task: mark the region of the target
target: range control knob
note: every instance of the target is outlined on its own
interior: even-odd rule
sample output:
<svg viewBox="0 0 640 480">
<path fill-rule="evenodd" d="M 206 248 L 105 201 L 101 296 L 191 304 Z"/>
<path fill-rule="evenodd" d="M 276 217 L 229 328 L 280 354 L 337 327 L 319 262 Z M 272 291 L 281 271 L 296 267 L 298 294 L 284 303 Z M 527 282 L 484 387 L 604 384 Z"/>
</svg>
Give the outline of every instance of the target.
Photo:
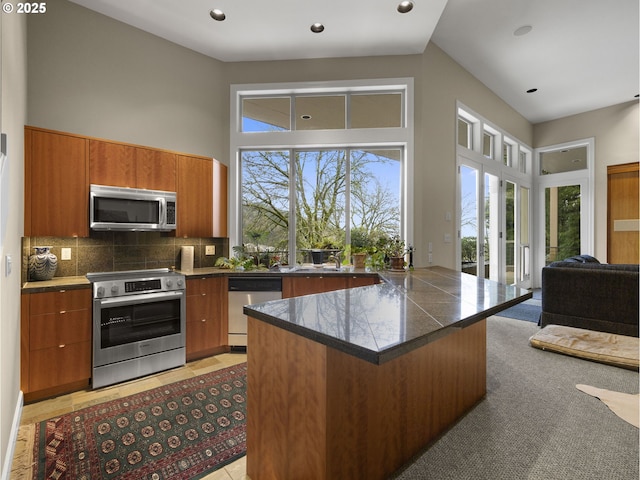
<svg viewBox="0 0 640 480">
<path fill-rule="evenodd" d="M 97 297 L 101 298 L 102 297 L 104 296 L 105 292 L 105 288 L 102 286 L 98 286 L 96 292 Z"/>
<path fill-rule="evenodd" d="M 180 287 L 180 288 L 184 286 L 184 281 L 182 279 L 178 279 L 180 280 L 177 280 L 177 286 Z"/>
<path fill-rule="evenodd" d="M 170 289 L 171 289 L 173 285 L 173 281 L 169 279 L 167 280 L 166 281 L 166 287 Z"/>
<path fill-rule="evenodd" d="M 119 289 L 118 285 L 115 285 L 115 284 L 111 286 L 111 293 L 115 295 L 116 294 L 118 293 Z"/>
</svg>

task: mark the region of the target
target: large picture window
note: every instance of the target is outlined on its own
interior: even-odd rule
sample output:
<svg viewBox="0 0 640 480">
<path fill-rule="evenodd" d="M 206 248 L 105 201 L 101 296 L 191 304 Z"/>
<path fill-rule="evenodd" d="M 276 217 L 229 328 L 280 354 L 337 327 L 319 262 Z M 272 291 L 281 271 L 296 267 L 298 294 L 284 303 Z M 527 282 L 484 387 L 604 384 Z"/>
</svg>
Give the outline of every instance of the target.
<svg viewBox="0 0 640 480">
<path fill-rule="evenodd" d="M 332 85 L 321 88 L 299 85 L 270 90 L 260 87 L 238 87 L 234 100 L 236 107 L 232 120 L 231 148 L 238 160 L 230 167 L 232 190 L 231 215 L 238 222 L 231 228 L 230 247 L 240 246 L 249 251 L 256 250 L 283 263 L 305 263 L 310 261 L 309 251 L 316 248 L 367 249 L 395 237 L 409 241 L 411 233 L 404 218 L 409 214 L 411 186 L 407 179 L 411 168 L 412 132 L 412 109 L 408 107 L 411 81 L 401 83 L 389 81 L 389 84 L 364 86 L 348 84 L 342 89 Z"/>
<path fill-rule="evenodd" d="M 250 251 L 271 252 L 280 259 L 291 262 L 288 245 L 291 231 L 295 236 L 296 262 L 303 263 L 309 261 L 308 251 L 319 248 L 343 250 L 346 245 L 362 249 L 370 248 L 388 239 L 401 235 L 402 149 L 344 149 L 278 150 L 246 150 L 241 152 L 242 245 Z"/>
</svg>

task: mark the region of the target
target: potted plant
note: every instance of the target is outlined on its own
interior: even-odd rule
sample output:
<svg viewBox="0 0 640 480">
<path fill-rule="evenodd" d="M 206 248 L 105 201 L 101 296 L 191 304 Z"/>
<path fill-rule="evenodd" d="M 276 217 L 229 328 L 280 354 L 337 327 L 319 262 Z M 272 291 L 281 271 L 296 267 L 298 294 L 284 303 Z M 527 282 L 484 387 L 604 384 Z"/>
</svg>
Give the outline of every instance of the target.
<svg viewBox="0 0 640 480">
<path fill-rule="evenodd" d="M 353 262 L 355 268 L 365 268 L 365 261 L 367 254 L 373 253 L 373 240 L 370 233 L 364 227 L 356 227 L 351 230 L 351 255 Z"/>
<path fill-rule="evenodd" d="M 390 265 L 391 270 L 404 270 L 405 257 L 404 257 L 407 252 L 406 246 L 404 241 L 397 237 L 393 237 L 386 245 L 384 250 L 386 255 L 389 259 Z"/>
<path fill-rule="evenodd" d="M 341 250 L 336 247 L 332 241 L 327 239 L 323 239 L 323 240 L 314 244 L 310 250 L 312 258 L 313 265 L 321 265 L 327 261 L 329 256 L 333 255 Z"/>
</svg>

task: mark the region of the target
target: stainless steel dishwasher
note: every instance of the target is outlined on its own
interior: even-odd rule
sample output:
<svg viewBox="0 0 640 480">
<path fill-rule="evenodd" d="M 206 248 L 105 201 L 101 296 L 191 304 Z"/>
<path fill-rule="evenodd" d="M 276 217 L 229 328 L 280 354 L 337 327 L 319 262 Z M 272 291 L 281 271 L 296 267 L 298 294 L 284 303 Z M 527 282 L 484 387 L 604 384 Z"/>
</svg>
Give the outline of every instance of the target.
<svg viewBox="0 0 640 480">
<path fill-rule="evenodd" d="M 268 276 L 257 276 L 243 275 L 241 276 L 232 276 L 228 277 L 228 319 L 229 325 L 228 332 L 228 342 L 231 347 L 246 347 L 247 343 L 247 318 L 242 311 L 245 305 L 261 303 L 282 298 L 282 281 L 281 277 Z"/>
</svg>

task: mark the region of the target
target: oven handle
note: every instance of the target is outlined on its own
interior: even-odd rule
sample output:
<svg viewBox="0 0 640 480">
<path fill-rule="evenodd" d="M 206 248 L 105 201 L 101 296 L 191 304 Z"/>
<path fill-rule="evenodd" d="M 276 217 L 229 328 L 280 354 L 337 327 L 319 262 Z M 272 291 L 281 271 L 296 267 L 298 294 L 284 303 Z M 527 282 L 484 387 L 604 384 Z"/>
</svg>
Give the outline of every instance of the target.
<svg viewBox="0 0 640 480">
<path fill-rule="evenodd" d="M 180 299 L 184 296 L 184 291 L 172 291 L 168 292 L 163 292 L 149 293 L 112 298 L 96 299 L 95 301 L 99 303 L 101 307 L 106 307 L 123 306 L 144 303 L 148 303 L 167 300 Z"/>
</svg>

